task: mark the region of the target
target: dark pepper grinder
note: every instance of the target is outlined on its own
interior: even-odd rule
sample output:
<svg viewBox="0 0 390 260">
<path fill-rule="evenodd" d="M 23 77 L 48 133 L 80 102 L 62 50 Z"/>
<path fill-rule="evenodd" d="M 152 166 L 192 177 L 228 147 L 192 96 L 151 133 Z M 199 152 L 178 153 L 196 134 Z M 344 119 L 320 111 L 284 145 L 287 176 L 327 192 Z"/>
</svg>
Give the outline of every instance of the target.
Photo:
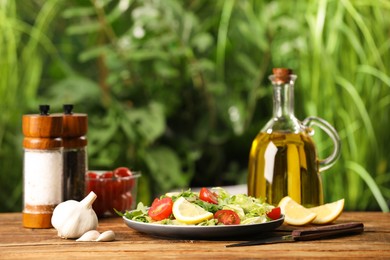
<svg viewBox="0 0 390 260">
<path fill-rule="evenodd" d="M 63 119 L 63 133 L 62 137 L 63 141 L 63 165 L 64 183 L 63 181 L 64 189 L 64 200 L 72 200 L 81 201 L 85 195 L 85 176 L 87 169 L 87 139 L 86 137 L 88 125 L 88 119 L 86 114 L 72 113 L 73 105 L 69 104 L 62 105 L 64 110 Z"/>
</svg>

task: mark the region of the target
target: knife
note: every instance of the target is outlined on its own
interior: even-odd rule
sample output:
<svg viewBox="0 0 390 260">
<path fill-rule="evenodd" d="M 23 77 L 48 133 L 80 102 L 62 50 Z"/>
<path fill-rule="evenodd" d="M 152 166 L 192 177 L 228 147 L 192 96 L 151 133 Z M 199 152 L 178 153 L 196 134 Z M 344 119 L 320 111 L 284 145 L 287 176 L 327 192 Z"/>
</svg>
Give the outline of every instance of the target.
<svg viewBox="0 0 390 260">
<path fill-rule="evenodd" d="M 338 235 L 343 235 L 361 233 L 364 231 L 364 227 L 363 223 L 359 222 L 351 222 L 349 223 L 344 223 L 325 226 L 308 228 L 306 229 L 299 229 L 293 230 L 290 235 L 280 236 L 271 237 L 258 240 L 244 242 L 233 244 L 226 245 L 226 247 L 233 247 L 246 246 L 268 244 L 289 242 L 304 241 L 319 239 L 333 236 Z"/>
</svg>

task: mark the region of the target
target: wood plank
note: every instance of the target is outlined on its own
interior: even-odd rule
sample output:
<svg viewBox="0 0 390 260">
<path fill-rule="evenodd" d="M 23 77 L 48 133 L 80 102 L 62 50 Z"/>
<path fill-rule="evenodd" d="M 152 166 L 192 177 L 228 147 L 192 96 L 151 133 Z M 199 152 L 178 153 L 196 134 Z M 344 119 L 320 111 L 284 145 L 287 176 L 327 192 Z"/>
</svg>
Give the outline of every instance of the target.
<svg viewBox="0 0 390 260">
<path fill-rule="evenodd" d="M 227 244 L 239 242 L 235 240 L 229 241 L 188 240 L 170 239 L 149 236 L 133 230 L 127 227 L 120 218 L 99 219 L 98 231 L 112 230 L 118 235 L 115 242 L 77 242 L 59 238 L 54 229 L 27 229 L 22 227 L 20 213 L 14 213 L 0 214 L 0 259 L 23 259 L 28 258 L 32 259 L 61 257 L 66 258 L 98 258 L 131 257 L 131 259 L 142 259 L 155 257 L 160 259 L 175 258 L 187 258 L 191 259 L 208 257 L 229 259 L 242 258 L 280 258 L 323 257 L 367 257 L 390 258 L 390 214 L 377 212 L 344 212 L 337 222 L 362 221 L 365 225 L 365 232 L 358 235 L 314 241 L 290 243 L 245 247 L 225 248 Z M 282 226 L 279 230 L 292 230 L 292 226 Z"/>
</svg>

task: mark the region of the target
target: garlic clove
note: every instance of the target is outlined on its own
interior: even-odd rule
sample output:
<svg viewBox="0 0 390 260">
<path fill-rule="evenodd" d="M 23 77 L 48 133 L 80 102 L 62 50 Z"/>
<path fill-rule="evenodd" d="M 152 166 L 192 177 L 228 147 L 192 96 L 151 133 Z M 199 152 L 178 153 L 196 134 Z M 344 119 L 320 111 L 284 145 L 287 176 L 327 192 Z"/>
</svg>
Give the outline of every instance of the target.
<svg viewBox="0 0 390 260">
<path fill-rule="evenodd" d="M 114 241 L 115 239 L 115 233 L 111 230 L 107 230 L 109 231 L 106 231 L 101 234 L 100 235 L 95 241 L 100 242 L 107 242 Z"/>
<path fill-rule="evenodd" d="M 96 241 L 100 235 L 100 233 L 96 230 L 91 230 L 89 231 L 88 231 L 81 236 L 81 237 L 76 240 L 78 242 L 83 242 Z"/>
</svg>

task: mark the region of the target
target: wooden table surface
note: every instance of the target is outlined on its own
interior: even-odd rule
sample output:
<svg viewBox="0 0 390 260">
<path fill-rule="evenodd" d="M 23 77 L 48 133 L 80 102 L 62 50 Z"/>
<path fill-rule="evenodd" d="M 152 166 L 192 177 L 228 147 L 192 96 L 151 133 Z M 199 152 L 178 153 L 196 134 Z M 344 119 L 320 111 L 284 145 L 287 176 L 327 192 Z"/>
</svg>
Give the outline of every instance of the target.
<svg viewBox="0 0 390 260">
<path fill-rule="evenodd" d="M 58 238 L 55 229 L 28 229 L 21 226 L 21 213 L 6 213 L 0 214 L 0 259 L 62 259 L 101 258 L 112 259 L 117 258 L 140 259 L 215 259 L 242 259 L 265 258 L 312 258 L 316 257 L 329 258 L 375 258 L 390 259 L 390 213 L 372 212 L 344 212 L 335 223 L 341 223 L 353 221 L 363 222 L 366 230 L 361 234 L 313 241 L 275 244 L 258 246 L 225 248 L 226 245 L 238 241 L 227 238 L 223 241 L 169 239 L 149 236 L 130 229 L 124 223 L 121 218 L 114 218 L 100 219 L 98 230 L 102 232 L 108 230 L 113 230 L 116 234 L 116 240 L 112 242 L 79 242 Z M 279 230 L 291 229 L 293 227 L 282 225 L 276 233 L 284 233 Z"/>
</svg>

